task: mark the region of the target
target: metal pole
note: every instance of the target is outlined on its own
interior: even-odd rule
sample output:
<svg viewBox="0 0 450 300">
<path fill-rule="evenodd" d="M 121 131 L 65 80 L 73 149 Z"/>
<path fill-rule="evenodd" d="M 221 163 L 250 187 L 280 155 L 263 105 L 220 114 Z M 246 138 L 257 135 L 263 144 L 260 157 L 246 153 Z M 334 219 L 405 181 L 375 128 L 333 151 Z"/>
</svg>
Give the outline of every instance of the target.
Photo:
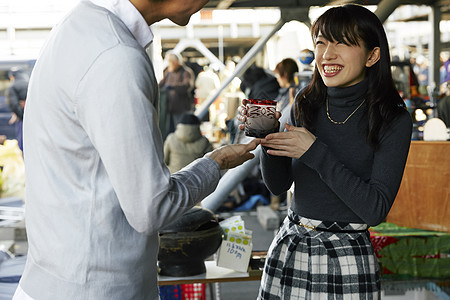
<svg viewBox="0 0 450 300">
<path fill-rule="evenodd" d="M 399 5 L 398 1 L 396 0 L 383 0 L 378 4 L 377 8 L 374 13 L 380 19 L 381 23 L 384 23 L 387 19 Z"/>
<path fill-rule="evenodd" d="M 260 38 L 255 44 L 246 54 L 240 61 L 236 66 L 234 71 L 229 78 L 227 78 L 216 92 L 208 97 L 199 109 L 195 111 L 195 115 L 201 120 L 202 120 L 207 116 L 208 110 L 210 106 L 218 97 L 225 88 L 232 82 L 234 78 L 241 75 L 248 67 L 253 61 L 257 53 L 262 50 L 266 43 L 287 21 L 280 19 L 275 25 L 271 32 L 270 32 L 265 36 Z"/>
<path fill-rule="evenodd" d="M 220 25 L 218 28 L 218 45 L 219 59 L 223 64 L 224 62 L 224 38 L 223 29 L 223 25 Z"/>
<path fill-rule="evenodd" d="M 439 70 L 440 66 L 440 50 L 441 46 L 440 35 L 440 24 L 441 16 L 440 7 L 436 4 L 431 6 L 432 10 L 429 16 L 430 21 L 430 25 L 432 29 L 431 39 L 429 39 L 429 54 L 430 58 L 429 73 L 429 92 L 431 107 L 436 109 L 437 103 L 437 97 L 439 92 L 440 78 L 440 74 Z M 437 116 L 435 110 L 433 108 L 430 118 Z"/>
</svg>

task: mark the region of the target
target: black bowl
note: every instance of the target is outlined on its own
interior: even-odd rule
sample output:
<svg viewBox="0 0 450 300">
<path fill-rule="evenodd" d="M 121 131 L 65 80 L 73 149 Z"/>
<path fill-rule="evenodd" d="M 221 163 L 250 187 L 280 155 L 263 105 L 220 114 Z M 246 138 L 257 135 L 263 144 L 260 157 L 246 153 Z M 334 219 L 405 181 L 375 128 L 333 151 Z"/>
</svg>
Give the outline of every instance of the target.
<svg viewBox="0 0 450 300">
<path fill-rule="evenodd" d="M 175 222 L 159 232 L 160 242 L 158 257 L 159 274 L 162 275 L 179 277 L 196 275 L 201 274 L 206 272 L 204 260 L 214 254 L 220 246 L 222 241 L 223 232 L 214 214 L 210 211 L 206 209 L 198 207 L 194 207 L 179 219 Z"/>
</svg>

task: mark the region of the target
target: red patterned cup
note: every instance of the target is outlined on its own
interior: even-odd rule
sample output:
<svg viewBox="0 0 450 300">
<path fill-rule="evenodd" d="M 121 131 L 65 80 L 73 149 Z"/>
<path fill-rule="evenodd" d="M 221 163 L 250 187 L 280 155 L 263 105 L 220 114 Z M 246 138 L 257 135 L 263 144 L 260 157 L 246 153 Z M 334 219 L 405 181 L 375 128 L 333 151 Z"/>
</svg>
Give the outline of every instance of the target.
<svg viewBox="0 0 450 300">
<path fill-rule="evenodd" d="M 271 100 L 253 99 L 247 99 L 246 109 L 247 113 L 246 115 L 245 130 L 245 135 L 260 138 L 264 138 L 268 134 L 279 131 L 276 125 L 275 111 L 276 113 L 276 101 Z"/>
</svg>

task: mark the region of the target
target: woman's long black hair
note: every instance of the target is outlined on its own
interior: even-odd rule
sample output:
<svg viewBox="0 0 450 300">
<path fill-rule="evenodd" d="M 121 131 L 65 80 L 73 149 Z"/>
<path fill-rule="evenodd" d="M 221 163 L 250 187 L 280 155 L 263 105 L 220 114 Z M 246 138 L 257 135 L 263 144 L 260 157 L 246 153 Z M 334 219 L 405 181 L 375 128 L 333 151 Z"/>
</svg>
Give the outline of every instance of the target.
<svg viewBox="0 0 450 300">
<path fill-rule="evenodd" d="M 329 41 L 336 41 L 357 46 L 361 43 L 368 51 L 376 47 L 380 47 L 380 60 L 371 67 L 366 69 L 366 77 L 369 83 L 366 98 L 367 107 L 365 112 L 368 120 L 367 137 L 368 143 L 376 149 L 379 142 L 380 133 L 385 130 L 400 113 L 404 109 L 405 105 L 394 85 L 391 72 L 389 48 L 387 38 L 382 24 L 376 15 L 367 9 L 358 5 L 351 4 L 329 9 L 314 22 L 311 28 L 311 36 L 315 42 L 319 32 Z M 327 89 L 316 66 L 310 85 L 296 96 L 294 104 L 294 115 L 302 126 L 314 131 L 314 122 L 318 110 L 325 102 L 327 95 Z"/>
</svg>

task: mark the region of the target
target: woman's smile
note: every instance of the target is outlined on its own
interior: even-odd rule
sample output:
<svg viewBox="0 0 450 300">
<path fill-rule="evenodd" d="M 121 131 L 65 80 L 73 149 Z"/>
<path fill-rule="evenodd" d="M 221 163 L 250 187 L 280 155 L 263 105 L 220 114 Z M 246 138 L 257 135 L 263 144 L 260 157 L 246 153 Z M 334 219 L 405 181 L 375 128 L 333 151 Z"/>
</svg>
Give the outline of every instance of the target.
<svg viewBox="0 0 450 300">
<path fill-rule="evenodd" d="M 342 65 L 332 64 L 324 64 L 323 67 L 323 72 L 324 76 L 328 77 L 332 77 L 340 73 L 340 71 L 344 68 Z"/>
<path fill-rule="evenodd" d="M 316 40 L 315 51 L 316 64 L 323 80 L 325 85 L 329 87 L 344 87 L 353 85 L 363 80 L 365 76 L 365 68 L 370 66 L 367 63 L 370 53 L 364 46 L 363 42 L 359 45 L 352 45 L 337 41 L 328 41 L 320 32 Z"/>
</svg>

